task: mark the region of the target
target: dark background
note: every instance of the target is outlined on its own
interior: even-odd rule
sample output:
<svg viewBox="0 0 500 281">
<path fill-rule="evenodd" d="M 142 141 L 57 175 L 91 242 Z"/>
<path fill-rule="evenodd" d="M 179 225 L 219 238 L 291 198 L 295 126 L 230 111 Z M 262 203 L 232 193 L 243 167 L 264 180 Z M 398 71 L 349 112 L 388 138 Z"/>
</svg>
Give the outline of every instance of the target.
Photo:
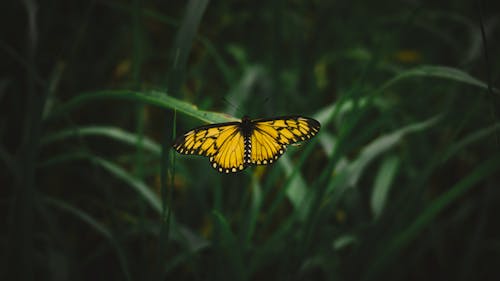
<svg viewBox="0 0 500 281">
<path fill-rule="evenodd" d="M 499 118 L 500 6 L 494 1 L 202 1 L 40 1 L 3 1 L 0 5 L 0 220 L 3 226 L 1 245 L 1 280 L 499 280 L 500 232 L 498 221 L 500 193 L 500 127 Z M 321 135 L 298 147 L 289 147 L 286 158 L 271 166 L 250 168 L 236 175 L 221 175 L 211 168 L 207 159 L 175 155 L 170 148 L 173 137 L 196 126 L 246 115 L 254 118 L 296 114 L 317 118 L 322 124 Z"/>
</svg>

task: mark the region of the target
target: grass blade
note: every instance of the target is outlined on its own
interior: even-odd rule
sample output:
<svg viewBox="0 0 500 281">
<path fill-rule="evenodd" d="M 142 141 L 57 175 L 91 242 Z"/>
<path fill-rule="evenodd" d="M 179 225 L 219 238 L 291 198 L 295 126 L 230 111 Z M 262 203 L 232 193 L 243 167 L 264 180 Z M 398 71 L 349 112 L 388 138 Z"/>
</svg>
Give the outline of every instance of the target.
<svg viewBox="0 0 500 281">
<path fill-rule="evenodd" d="M 236 236 L 235 236 L 230 227 L 226 219 L 218 212 L 214 211 L 212 214 L 216 223 L 218 233 L 220 237 L 217 241 L 216 247 L 219 247 L 219 253 L 224 255 L 221 260 L 218 264 L 221 268 L 227 270 L 224 274 L 227 278 L 228 275 L 233 277 L 228 278 L 231 280 L 246 280 L 245 274 L 245 268 L 243 260 L 242 250 Z"/>
<path fill-rule="evenodd" d="M 366 166 L 382 154 L 388 151 L 396 145 L 408 134 L 420 131 L 436 124 L 441 119 L 439 115 L 422 122 L 411 124 L 388 134 L 382 136 L 373 141 L 363 148 L 358 158 L 351 162 L 346 164 L 341 170 L 337 172 L 337 180 L 332 181 L 328 187 L 326 192 L 333 192 L 335 187 L 335 192 L 337 195 L 341 194 L 349 187 L 355 186 L 363 173 Z"/>
<path fill-rule="evenodd" d="M 119 166 L 103 158 L 88 154 L 80 153 L 75 153 L 73 154 L 66 154 L 53 157 L 47 160 L 40 165 L 42 166 L 46 166 L 68 161 L 82 160 L 88 160 L 94 164 L 101 167 L 117 178 L 121 180 L 134 189 L 138 193 L 139 193 L 144 200 L 159 214 L 161 213 L 161 203 L 158 195 L 151 191 L 151 189 L 141 180 L 136 178 L 132 175 Z"/>
<path fill-rule="evenodd" d="M 126 280 L 132 280 L 130 273 L 128 269 L 128 265 L 125 253 L 123 249 L 109 229 L 82 210 L 55 198 L 45 197 L 45 201 L 47 204 L 57 208 L 75 217 L 81 221 L 88 225 L 107 240 L 112 246 L 114 248 L 124 274 Z"/>
<path fill-rule="evenodd" d="M 467 84 L 481 88 L 487 90 L 488 88 L 487 83 L 481 81 L 475 78 L 469 74 L 459 69 L 445 66 L 439 66 L 426 65 L 422 66 L 419 66 L 402 72 L 387 82 L 378 90 L 379 92 L 384 90 L 390 86 L 404 79 L 418 77 L 425 77 L 438 78 L 455 81 Z M 498 94 L 499 93 L 498 89 L 494 89 L 494 92 Z"/>
<path fill-rule="evenodd" d="M 486 128 L 483 128 L 463 138 L 458 142 L 452 144 L 444 154 L 442 158 L 442 163 L 446 162 L 448 159 L 468 146 L 479 141 L 500 130 L 500 122 Z"/>
<path fill-rule="evenodd" d="M 175 110 L 205 122 L 210 123 L 216 123 L 238 120 L 227 115 L 215 112 L 200 110 L 194 105 L 169 96 L 165 92 L 153 91 L 145 93 L 125 90 L 108 90 L 106 91 L 101 91 L 85 93 L 79 95 L 64 104 L 47 116 L 47 119 L 54 118 L 63 114 L 68 114 L 73 110 L 87 103 L 102 100 L 108 100 L 112 99 L 117 100 L 140 102 L 156 106 L 162 108 Z"/>
<path fill-rule="evenodd" d="M 141 140 L 141 147 L 157 155 L 161 155 L 161 146 L 147 137 L 141 137 L 136 134 L 128 132 L 116 127 L 94 126 L 89 126 L 87 127 L 80 127 L 64 129 L 58 132 L 52 133 L 42 138 L 41 145 L 48 145 L 59 141 L 63 141 L 70 138 L 79 137 L 95 136 L 100 137 L 105 137 L 128 145 L 135 146 Z"/>
<path fill-rule="evenodd" d="M 481 181 L 500 170 L 500 155 L 496 154 L 474 170 L 466 177 L 457 183 L 446 192 L 431 202 L 427 208 L 407 227 L 401 232 L 396 234 L 394 238 L 390 240 L 388 246 L 384 248 L 373 264 L 369 267 L 365 276 L 365 280 L 370 279 L 380 271 L 389 260 L 395 258 L 401 249 L 415 239 L 415 238 L 426 226 L 430 224 L 437 215 L 466 192 Z"/>
<path fill-rule="evenodd" d="M 385 205 L 390 188 L 399 167 L 400 159 L 393 155 L 386 158 L 379 169 L 378 173 L 375 179 L 375 182 L 371 198 L 371 206 L 372 214 L 376 220 L 381 214 Z"/>
</svg>

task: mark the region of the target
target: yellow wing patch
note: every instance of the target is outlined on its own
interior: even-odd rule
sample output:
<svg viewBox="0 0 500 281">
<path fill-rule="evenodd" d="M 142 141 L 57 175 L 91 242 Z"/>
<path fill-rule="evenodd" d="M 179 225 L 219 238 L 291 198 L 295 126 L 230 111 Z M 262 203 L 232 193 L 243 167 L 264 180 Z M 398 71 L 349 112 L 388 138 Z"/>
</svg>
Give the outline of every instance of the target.
<svg viewBox="0 0 500 281">
<path fill-rule="evenodd" d="M 222 137 L 218 138 L 221 142 L 219 149 L 215 155 L 210 158 L 210 162 L 213 168 L 217 169 L 220 172 L 225 172 L 225 173 L 241 171 L 245 168 L 244 157 L 244 153 L 245 149 L 243 136 L 238 130 L 232 134 L 226 137 Z"/>
<path fill-rule="evenodd" d="M 252 146 L 251 155 L 251 163 L 258 165 L 264 165 L 272 163 L 280 157 L 286 149 L 286 145 L 282 144 L 278 142 L 276 137 L 273 136 L 273 132 L 276 130 L 262 130 L 256 128 L 251 136 L 251 142 Z"/>
</svg>

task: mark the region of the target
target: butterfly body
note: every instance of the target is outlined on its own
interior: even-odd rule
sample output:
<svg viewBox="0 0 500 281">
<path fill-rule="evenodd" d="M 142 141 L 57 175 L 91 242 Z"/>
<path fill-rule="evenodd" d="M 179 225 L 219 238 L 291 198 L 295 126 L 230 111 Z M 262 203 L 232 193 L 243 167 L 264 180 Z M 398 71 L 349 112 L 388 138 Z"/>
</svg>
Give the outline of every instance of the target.
<svg viewBox="0 0 500 281">
<path fill-rule="evenodd" d="M 175 140 L 173 146 L 176 151 L 182 154 L 208 156 L 212 167 L 222 173 L 230 173 L 240 171 L 251 165 L 266 165 L 275 162 L 286 150 L 287 145 L 306 140 L 316 135 L 320 128 L 320 123 L 314 119 L 298 116 L 287 116 L 252 120 L 246 116 L 239 122 L 229 122 L 202 126 L 189 131 Z"/>
</svg>

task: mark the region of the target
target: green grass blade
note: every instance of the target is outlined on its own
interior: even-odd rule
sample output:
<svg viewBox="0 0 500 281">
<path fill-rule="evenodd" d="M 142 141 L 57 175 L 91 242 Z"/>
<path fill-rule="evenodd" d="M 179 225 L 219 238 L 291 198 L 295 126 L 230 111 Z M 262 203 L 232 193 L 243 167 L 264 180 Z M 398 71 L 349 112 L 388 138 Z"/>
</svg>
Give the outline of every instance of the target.
<svg viewBox="0 0 500 281">
<path fill-rule="evenodd" d="M 476 131 L 467 136 L 463 138 L 458 142 L 451 145 L 444 154 L 442 158 L 442 163 L 446 162 L 448 159 L 468 146 L 479 141 L 500 130 L 500 122 L 490 126 Z"/>
<path fill-rule="evenodd" d="M 193 44 L 193 40 L 198 30 L 200 22 L 208 4 L 208 0 L 189 0 L 187 3 L 185 13 L 176 35 L 175 42 L 170 51 L 171 63 L 167 79 L 168 79 L 168 92 L 175 96 L 178 96 L 180 88 L 185 78 L 187 61 Z"/>
<path fill-rule="evenodd" d="M 287 178 L 289 178 L 284 188 L 285 188 L 286 195 L 296 210 L 300 208 L 304 198 L 305 198 L 307 193 L 307 188 L 306 190 L 307 185 L 305 181 L 298 170 L 299 167 L 293 165 L 289 158 L 285 155 L 281 157 L 279 162 L 281 166 L 285 172 Z"/>
<path fill-rule="evenodd" d="M 455 81 L 467 84 L 481 88 L 487 91 L 488 87 L 486 82 L 481 81 L 467 73 L 459 69 L 445 66 L 440 66 L 424 65 L 403 71 L 387 82 L 377 91 L 382 91 L 401 80 L 410 78 L 419 77 L 425 77 L 438 78 Z M 494 89 L 494 92 L 498 94 L 499 93 L 498 89 Z"/>
<path fill-rule="evenodd" d="M 70 100 L 51 113 L 47 118 L 54 118 L 63 114 L 70 114 L 71 111 L 82 106 L 87 103 L 92 102 L 96 102 L 102 100 L 116 100 L 140 102 L 156 106 L 162 108 L 175 110 L 205 122 L 210 123 L 218 123 L 222 122 L 235 121 L 236 119 L 227 115 L 215 112 L 200 110 L 196 106 L 172 97 L 163 92 L 157 91 L 151 91 L 146 93 L 126 90 L 108 90 L 81 94 Z"/>
<path fill-rule="evenodd" d="M 382 251 L 375 261 L 368 269 L 365 276 L 366 280 L 370 279 L 380 271 L 389 260 L 395 258 L 401 249 L 415 239 L 415 238 L 425 227 L 429 225 L 438 214 L 457 200 L 460 196 L 464 195 L 467 191 L 486 178 L 500 171 L 500 155 L 496 154 L 484 162 L 465 177 L 453 186 L 446 192 L 431 202 L 428 207 L 424 209 L 422 213 L 407 227 L 402 232 L 398 233 L 390 240 L 388 245 Z"/>
<path fill-rule="evenodd" d="M 286 247 L 288 239 L 284 238 L 291 233 L 295 233 L 294 226 L 296 222 L 295 216 L 289 216 L 282 221 L 275 231 L 273 231 L 267 239 L 252 249 L 249 263 L 247 266 L 249 274 L 250 275 L 255 272 L 258 271 L 267 265 L 272 263 L 272 261 L 283 259 L 282 253 L 287 251 Z"/>
<path fill-rule="evenodd" d="M 130 273 L 128 269 L 129 268 L 126 256 L 124 251 L 109 229 L 105 226 L 97 221 L 84 211 L 58 199 L 53 198 L 49 197 L 44 197 L 45 201 L 47 204 L 57 208 L 75 217 L 81 221 L 88 225 L 107 240 L 110 241 L 109 242 L 115 250 L 126 280 L 132 280 Z"/>
<path fill-rule="evenodd" d="M 225 112 L 231 115 L 237 115 L 242 116 L 246 113 L 242 107 L 248 99 L 252 97 L 251 95 L 253 92 L 254 88 L 258 81 L 264 74 L 264 69 L 260 66 L 251 66 L 246 68 L 240 79 L 237 83 L 225 98 L 228 102 L 228 103 L 224 111 Z"/>
<path fill-rule="evenodd" d="M 116 177 L 126 183 L 142 196 L 150 205 L 153 209 L 159 213 L 161 212 L 161 202 L 157 194 L 154 193 L 144 182 L 130 174 L 119 166 L 111 162 L 99 157 L 92 156 L 91 159 L 93 163 L 97 164 L 102 167 Z"/>
<path fill-rule="evenodd" d="M 147 137 L 141 137 L 136 134 L 128 132 L 116 127 L 94 126 L 89 126 L 87 127 L 80 127 L 64 129 L 58 132 L 52 133 L 42 138 L 41 145 L 48 145 L 60 141 L 66 140 L 70 138 L 81 137 L 92 137 L 92 136 L 108 138 L 118 142 L 133 146 L 137 145 L 140 139 L 142 148 L 151 152 L 156 155 L 161 155 L 161 146 Z"/>
<path fill-rule="evenodd" d="M 65 202 L 56 198 L 46 197 L 45 200 L 46 203 L 72 215 L 76 217 L 83 222 L 87 224 L 92 228 L 98 233 L 108 240 L 113 240 L 113 236 L 111 232 L 107 227 L 100 223 L 91 216 L 84 211 Z"/>
<path fill-rule="evenodd" d="M 436 124 L 441 118 L 440 116 L 436 116 L 424 121 L 408 125 L 393 132 L 382 136 L 376 139 L 363 148 L 358 158 L 351 162 L 346 164 L 337 174 L 337 179 L 331 182 L 327 189 L 327 192 L 335 191 L 338 195 L 343 193 L 345 189 L 356 185 L 368 164 L 384 153 L 390 150 L 402 140 L 406 135 L 426 129 Z"/>
<path fill-rule="evenodd" d="M 225 218 L 218 211 L 213 211 L 212 215 L 216 224 L 217 231 L 220 236 L 216 244 L 219 248 L 217 252 L 224 255 L 221 259 L 221 261 L 218 265 L 221 269 L 225 268 L 224 276 L 233 276 L 228 279 L 233 280 L 246 280 L 246 272 L 242 252 L 241 245 L 232 231 L 230 226 Z"/>
<path fill-rule="evenodd" d="M 232 86 L 232 81 L 234 81 L 235 74 L 228 64 L 224 60 L 222 55 L 217 48 L 209 39 L 204 36 L 200 34 L 196 34 L 194 39 L 198 40 L 205 49 L 205 50 L 213 59 L 217 68 L 223 75 L 227 84 Z M 143 17 L 145 18 L 163 23 L 169 26 L 178 27 L 180 24 L 178 20 L 168 16 L 161 12 L 156 11 L 148 8 L 142 8 Z M 134 8 L 130 5 L 114 2 L 103 2 L 102 5 L 107 5 L 117 10 L 124 11 L 130 13 L 134 13 Z"/>
<path fill-rule="evenodd" d="M 156 194 L 142 181 L 138 179 L 129 173 L 119 166 L 103 158 L 88 154 L 80 153 L 75 153 L 71 154 L 66 154 L 53 157 L 47 160 L 40 165 L 44 167 L 58 163 L 70 161 L 81 160 L 88 160 L 92 163 L 97 165 L 108 171 L 112 175 L 126 183 L 129 186 L 133 188 L 136 192 L 140 194 L 143 199 L 159 214 L 161 214 L 161 202 L 157 194 Z"/>
<path fill-rule="evenodd" d="M 251 191 L 251 203 L 248 209 L 242 233 L 243 233 L 243 241 L 244 241 L 243 245 L 250 247 L 251 239 L 254 233 L 257 223 L 259 215 L 261 211 L 263 200 L 262 191 L 262 187 L 257 178 L 252 176 Z"/>
<path fill-rule="evenodd" d="M 384 159 L 375 179 L 374 187 L 372 192 L 371 201 L 370 200 L 372 213 L 376 220 L 381 214 L 386 203 L 390 188 L 392 183 L 399 168 L 400 160 L 397 156 L 392 155 Z"/>
<path fill-rule="evenodd" d="M 5 164 L 3 165 L 7 168 L 6 170 L 7 172 L 14 175 L 18 172 L 15 161 L 14 157 L 6 150 L 2 144 L 0 144 L 0 164 Z"/>
</svg>

